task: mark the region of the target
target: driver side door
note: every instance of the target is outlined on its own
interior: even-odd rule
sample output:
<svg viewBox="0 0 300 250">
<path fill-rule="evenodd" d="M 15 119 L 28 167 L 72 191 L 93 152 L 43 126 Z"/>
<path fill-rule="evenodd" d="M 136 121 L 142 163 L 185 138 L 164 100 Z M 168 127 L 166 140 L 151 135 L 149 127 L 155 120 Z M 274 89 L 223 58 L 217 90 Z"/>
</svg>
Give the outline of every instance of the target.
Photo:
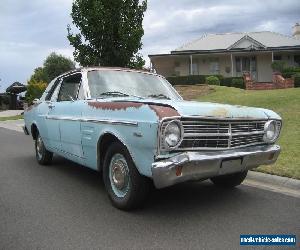
<svg viewBox="0 0 300 250">
<path fill-rule="evenodd" d="M 76 73 L 67 76 L 62 79 L 61 86 L 58 94 L 57 101 L 53 110 L 55 116 L 57 116 L 59 123 L 59 131 L 60 135 L 61 151 L 72 157 L 73 156 L 81 158 L 83 157 L 83 154 L 81 142 L 81 119 L 82 111 L 81 113 L 82 101 L 78 99 L 78 95 L 82 77 L 81 73 Z"/>
</svg>

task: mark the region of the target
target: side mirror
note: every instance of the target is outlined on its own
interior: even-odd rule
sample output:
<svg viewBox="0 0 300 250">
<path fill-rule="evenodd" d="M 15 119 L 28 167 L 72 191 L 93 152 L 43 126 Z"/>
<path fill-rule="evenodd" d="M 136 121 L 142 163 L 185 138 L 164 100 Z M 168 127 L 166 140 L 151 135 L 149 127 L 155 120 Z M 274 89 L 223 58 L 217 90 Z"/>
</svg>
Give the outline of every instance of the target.
<svg viewBox="0 0 300 250">
<path fill-rule="evenodd" d="M 33 104 L 35 104 L 39 102 L 39 99 L 37 98 L 33 100 Z"/>
</svg>

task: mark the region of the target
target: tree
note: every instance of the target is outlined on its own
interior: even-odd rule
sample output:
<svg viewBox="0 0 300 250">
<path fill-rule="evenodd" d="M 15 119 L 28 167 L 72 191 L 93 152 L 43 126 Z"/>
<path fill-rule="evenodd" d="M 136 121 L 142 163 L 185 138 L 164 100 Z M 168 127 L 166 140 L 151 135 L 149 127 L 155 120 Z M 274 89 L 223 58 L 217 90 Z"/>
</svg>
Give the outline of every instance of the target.
<svg viewBox="0 0 300 250">
<path fill-rule="evenodd" d="M 35 69 L 33 74 L 31 75 L 30 79 L 27 83 L 27 91 L 25 95 L 26 101 L 31 104 L 34 99 L 41 97 L 49 82 L 58 76 L 67 71 L 69 71 L 75 68 L 75 63 L 71 59 L 67 58 L 62 55 L 59 55 L 53 52 L 44 60 L 43 67 L 39 67 Z"/>
<path fill-rule="evenodd" d="M 43 67 L 39 67 L 35 69 L 34 68 L 34 73 L 31 77 L 29 81 L 30 82 L 36 81 L 37 82 L 41 81 L 46 82 L 48 82 L 48 78 L 49 78 L 46 73 Z"/>
<path fill-rule="evenodd" d="M 56 77 L 67 71 L 71 70 L 75 68 L 75 64 L 71 59 L 67 58 L 62 55 L 59 55 L 54 52 L 52 52 L 46 59 L 44 62 L 43 67 L 44 74 L 46 75 L 47 79 L 46 83 L 47 82 L 49 82 L 52 80 Z"/>
<path fill-rule="evenodd" d="M 47 86 L 47 83 L 42 81 L 41 81 L 31 80 L 33 81 L 29 81 L 27 87 L 27 91 L 25 95 L 25 100 L 26 98 L 27 103 L 32 104 L 34 99 L 39 98 L 41 97 Z"/>
<path fill-rule="evenodd" d="M 142 68 L 145 62 L 138 52 L 142 46 L 141 38 L 144 34 L 142 23 L 147 6 L 147 0 L 140 1 L 136 0 L 74 0 L 72 7 L 71 16 L 74 24 L 81 33 L 72 34 L 70 25 L 68 25 L 68 40 L 75 50 L 73 54 L 75 59 L 83 66 L 114 66 L 121 67 Z"/>
</svg>

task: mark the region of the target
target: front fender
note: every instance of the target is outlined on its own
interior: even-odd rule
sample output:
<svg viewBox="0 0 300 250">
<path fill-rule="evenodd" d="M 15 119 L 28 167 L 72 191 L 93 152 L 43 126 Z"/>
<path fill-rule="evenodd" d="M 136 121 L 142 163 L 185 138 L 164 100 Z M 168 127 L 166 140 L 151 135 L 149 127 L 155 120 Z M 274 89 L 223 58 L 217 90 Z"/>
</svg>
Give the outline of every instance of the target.
<svg viewBox="0 0 300 250">
<path fill-rule="evenodd" d="M 95 169 L 99 168 L 98 167 L 101 151 L 99 151 L 98 147 L 93 147 L 93 145 L 99 145 L 99 142 L 104 135 L 110 134 L 117 138 L 128 150 L 140 174 L 148 177 L 152 176 L 151 168 L 157 149 L 157 134 L 158 124 L 154 122 L 155 123 L 143 122 L 138 122 L 136 126 L 116 125 L 90 124 L 86 124 L 82 126 L 82 143 L 85 157 L 87 161 L 87 165 Z"/>
</svg>

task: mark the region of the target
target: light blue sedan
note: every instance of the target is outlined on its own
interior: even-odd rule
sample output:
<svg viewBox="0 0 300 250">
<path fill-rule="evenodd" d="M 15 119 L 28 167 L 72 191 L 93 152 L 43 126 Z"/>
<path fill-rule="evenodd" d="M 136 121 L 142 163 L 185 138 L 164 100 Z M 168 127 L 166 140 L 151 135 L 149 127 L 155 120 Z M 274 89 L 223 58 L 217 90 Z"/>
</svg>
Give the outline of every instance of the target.
<svg viewBox="0 0 300 250">
<path fill-rule="evenodd" d="M 263 165 L 275 163 L 280 152 L 280 147 L 275 144 L 279 136 L 282 122 L 280 116 L 270 110 L 203 102 L 184 101 L 164 77 L 147 72 L 116 68 L 81 68 L 61 75 L 52 81 L 40 99 L 27 109 L 24 114 L 25 121 L 24 132 L 30 134 L 35 141 L 36 159 L 42 165 L 50 164 L 54 153 L 89 168 L 102 172 L 106 190 L 113 205 L 121 209 L 130 209 L 140 206 L 146 197 L 152 181 L 156 188 L 162 188 L 186 181 L 211 179 L 214 184 L 225 187 L 233 187 L 242 183 L 246 176 L 248 170 Z"/>
</svg>

